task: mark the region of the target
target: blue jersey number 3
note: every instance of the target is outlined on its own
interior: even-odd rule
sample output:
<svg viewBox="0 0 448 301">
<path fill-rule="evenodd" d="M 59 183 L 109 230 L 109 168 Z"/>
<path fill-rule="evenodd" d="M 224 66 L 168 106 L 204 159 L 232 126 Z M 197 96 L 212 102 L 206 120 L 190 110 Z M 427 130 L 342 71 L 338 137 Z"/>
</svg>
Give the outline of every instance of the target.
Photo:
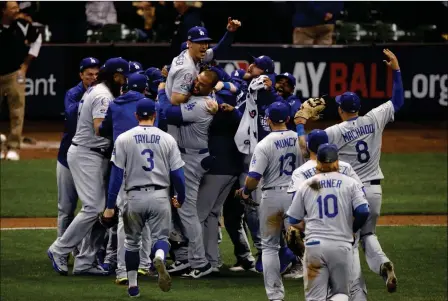
<svg viewBox="0 0 448 301">
<path fill-rule="evenodd" d="M 289 176 L 292 175 L 293 172 L 296 168 L 296 155 L 292 153 L 288 153 L 286 154 L 281 156 L 279 160 L 280 162 L 280 175 L 281 177 L 284 173 L 285 174 Z M 285 168 L 284 163 L 290 159 L 289 163 Z"/>
<path fill-rule="evenodd" d="M 146 156 L 148 157 L 146 159 L 149 164 L 149 168 L 148 166 L 142 166 L 143 170 L 147 171 L 148 172 L 152 171 L 154 167 L 154 160 L 153 162 L 154 155 L 153 151 L 150 149 L 146 149 L 141 152 L 141 155 Z"/>
<path fill-rule="evenodd" d="M 338 209 L 337 198 L 334 194 L 330 194 L 326 196 L 325 196 L 322 202 L 322 196 L 318 197 L 317 201 L 319 208 L 319 218 L 321 218 L 322 220 L 324 213 L 327 218 L 334 218 L 338 213 Z M 333 202 L 333 209 L 331 213 L 330 211 L 329 204 L 327 203 L 332 200 Z"/>
</svg>

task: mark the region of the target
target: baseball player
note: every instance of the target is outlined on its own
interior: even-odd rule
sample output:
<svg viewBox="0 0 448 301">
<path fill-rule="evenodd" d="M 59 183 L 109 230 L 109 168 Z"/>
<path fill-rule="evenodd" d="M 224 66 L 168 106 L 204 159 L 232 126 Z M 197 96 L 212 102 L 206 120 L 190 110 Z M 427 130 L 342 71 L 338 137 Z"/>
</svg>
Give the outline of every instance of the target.
<svg viewBox="0 0 448 301">
<path fill-rule="evenodd" d="M 130 73 L 144 72 L 142 71 L 144 71 L 142 64 L 136 61 L 129 61 L 129 65 Z"/>
<path fill-rule="evenodd" d="M 155 101 L 157 100 L 158 92 L 158 86 L 161 82 L 165 82 L 165 79 L 162 74 L 161 70 L 155 67 L 149 67 L 144 73 L 148 80 L 148 92 L 145 96 Z M 158 101 L 156 103 L 157 113 L 155 126 L 166 132 L 167 128 L 166 119 L 163 114 Z"/>
<path fill-rule="evenodd" d="M 144 235 L 145 224 L 149 224 L 151 236 L 153 242 L 154 264 L 158 274 L 158 284 L 162 291 L 169 291 L 171 287 L 171 279 L 165 267 L 165 257 L 169 250 L 168 236 L 170 231 L 171 215 L 169 196 L 169 188 L 171 181 L 177 192 L 177 199 L 173 199 L 173 205 L 180 207 L 185 199 L 185 180 L 183 174 L 183 162 L 176 142 L 172 136 L 153 126 L 155 121 L 156 109 L 155 103 L 151 99 L 143 98 L 138 101 L 135 115 L 138 121 L 139 125 L 120 135 L 115 142 L 111 160 L 113 164 L 112 169 L 106 208 L 103 214 L 106 218 L 114 216 L 114 211 L 116 200 L 123 182 L 124 184 L 125 197 L 123 209 L 123 219 L 125 235 L 125 258 L 128 282 L 128 293 L 130 297 L 138 297 L 140 293 L 137 281 L 142 236 Z"/>
<path fill-rule="evenodd" d="M 241 24 L 238 20 L 233 20 L 229 17 L 227 27 L 227 32 L 219 43 L 214 47 L 209 49 L 208 45 L 211 40 L 208 36 L 207 30 L 203 27 L 195 26 L 188 31 L 187 49 L 183 51 L 176 57 L 172 61 L 166 82 L 166 94 L 171 103 L 179 105 L 186 102 L 191 94 L 190 91 L 193 82 L 197 77 L 200 71 L 200 62 L 210 62 L 220 50 L 224 49 L 230 46 L 234 38 L 234 34 Z"/>
<path fill-rule="evenodd" d="M 291 224 L 296 225 L 305 220 L 304 288 L 306 300 L 322 300 L 349 301 L 350 272 L 353 259 L 352 245 L 354 240 L 354 235 L 365 222 L 369 214 L 369 207 L 360 183 L 355 180 L 339 172 L 338 155 L 337 146 L 328 144 L 322 144 L 317 151 L 316 175 L 304 181 L 295 194 L 293 201 L 287 212 Z M 328 287 L 331 287 L 332 294 L 328 299 Z"/>
<path fill-rule="evenodd" d="M 136 107 L 139 100 L 145 98 L 144 94 L 148 89 L 148 84 L 146 76 L 142 74 L 134 73 L 129 76 L 123 90 L 126 92 L 110 103 L 106 116 L 101 125 L 99 130 L 99 134 L 104 137 L 111 137 L 114 143 L 119 135 L 133 128 L 139 124 L 135 117 Z M 128 280 L 126 272 L 124 245 L 125 235 L 123 226 L 122 209 L 124 205 L 125 193 L 122 186 L 117 201 L 117 206 L 120 210 L 119 217 L 119 222 L 117 228 L 117 238 L 116 255 L 117 267 L 115 271 L 117 284 L 127 284 Z M 143 229 L 142 242 L 142 247 L 140 251 L 140 263 L 138 271 L 139 275 L 148 275 L 150 268 L 150 259 L 151 243 L 148 223 Z M 105 260 L 105 264 L 110 264 L 115 261 L 109 258 L 109 251 Z M 102 266 L 106 269 L 113 269 L 113 267 Z M 107 250 L 111 250 L 110 243 Z"/>
<path fill-rule="evenodd" d="M 338 112 L 343 122 L 325 129 L 330 143 L 336 144 L 339 150 L 341 159 L 349 163 L 358 175 L 363 183 L 370 209 L 369 219 L 361 230 L 361 240 L 369 267 L 373 272 L 381 275 L 385 281 L 388 292 L 395 292 L 397 287 L 397 279 L 392 263 L 383 251 L 375 233 L 377 220 L 380 214 L 382 198 L 382 191 L 380 183 L 384 177 L 379 164 L 381 152 L 382 134 L 387 123 L 394 120 L 394 113 L 398 111 L 404 103 L 404 96 L 400 70 L 397 58 L 390 50 L 386 49 L 382 52 L 388 57 L 386 64 L 393 69 L 393 87 L 391 100 L 373 109 L 364 116 L 359 116 L 361 102 L 358 96 L 352 92 L 347 92 L 336 97 L 336 101 L 339 106 Z"/>
<path fill-rule="evenodd" d="M 317 157 L 317 153 L 319 146 L 328 142 L 328 136 L 324 130 L 315 129 L 310 132 L 307 137 L 307 145 L 310 156 L 309 160 L 298 168 L 293 172 L 290 185 L 287 192 L 293 194 L 295 194 L 299 187 L 308 179 L 316 175 Z M 353 263 L 351 275 L 350 298 L 349 300 L 358 301 L 363 301 L 367 300 L 367 291 L 365 283 L 361 273 L 361 268 L 359 258 L 358 242 L 359 240 L 359 230 L 356 234 L 356 239 L 353 248 Z M 362 183 L 358 176 L 349 163 L 339 160 L 339 172 L 350 177 L 355 180 L 362 186 Z M 302 264 L 298 264 L 298 265 L 291 267 L 291 271 L 283 277 L 288 278 L 297 279 L 303 276 Z"/>
<path fill-rule="evenodd" d="M 74 214 L 77 206 L 78 197 L 72 175 L 68 166 L 67 159 L 67 153 L 72 141 L 74 134 L 75 136 L 78 113 L 78 105 L 83 95 L 87 89 L 96 79 L 98 75 L 100 63 L 98 59 L 91 57 L 83 59 L 80 63 L 79 74 L 81 81 L 74 87 L 68 90 L 65 96 L 64 102 L 65 124 L 64 131 L 59 148 L 56 172 L 58 192 L 58 225 L 57 236 L 61 237 L 74 218 Z"/>
<path fill-rule="evenodd" d="M 183 275 L 187 277 L 198 278 L 208 275 L 212 272 L 212 267 L 205 256 L 202 230 L 198 215 L 197 203 L 199 186 L 204 173 L 212 166 L 212 158 L 209 154 L 208 143 L 208 131 L 214 115 L 218 109 L 218 104 L 208 96 L 216 85 L 219 79 L 217 74 L 210 70 L 201 72 L 195 82 L 190 99 L 186 103 L 179 106 L 171 105 L 167 98 L 162 84 L 159 90 L 159 101 L 164 111 L 168 124 L 179 126 L 179 136 L 178 143 L 182 158 L 185 162 L 186 192 L 186 200 L 184 205 L 177 211 L 182 225 L 181 230 L 188 240 L 188 247 L 183 246 L 175 250 L 175 261 L 168 269 L 169 273 L 182 271 L 191 268 L 191 272 Z"/>
<path fill-rule="evenodd" d="M 262 262 L 265 288 L 269 300 L 282 300 L 284 296 L 284 289 L 281 276 L 279 253 L 281 232 L 283 224 L 283 216 L 291 204 L 291 197 L 286 193 L 293 171 L 303 163 L 303 157 L 297 145 L 297 136 L 295 132 L 288 130 L 286 124 L 289 120 L 290 110 L 289 106 L 283 102 L 273 102 L 266 111 L 267 121 L 272 131 L 256 145 L 250 164 L 249 172 L 245 180 L 245 186 L 239 190 L 243 200 L 248 199 L 252 191 L 256 189 L 258 184 L 263 176 L 261 187 L 262 197 L 259 209 L 260 228 L 262 240 Z"/>
<path fill-rule="evenodd" d="M 106 177 L 108 166 L 108 150 L 110 146 L 110 140 L 96 135 L 108 109 L 109 102 L 119 95 L 120 87 L 124 84 L 129 71 L 129 63 L 121 58 L 113 58 L 106 61 L 100 71 L 97 84 L 87 90 L 83 97 L 79 106 L 79 115 L 76 132 L 68 152 L 67 161 L 75 183 L 76 190 L 83 205 L 81 210 L 62 236 L 57 239 L 50 247 L 47 252 L 55 270 L 62 275 L 67 275 L 68 271 L 67 264 L 67 255 L 84 239 L 81 249 L 74 262 L 73 273 L 78 274 L 105 275 L 109 274 L 99 265 L 94 264 L 96 254 L 104 240 L 105 228 L 97 223 L 98 213 L 102 212 L 105 206 L 106 184 Z"/>
<path fill-rule="evenodd" d="M 290 105 L 291 111 L 291 116 L 290 121 L 288 124 L 288 129 L 296 131 L 296 126 L 293 121 L 295 113 L 300 109 L 302 103 L 298 97 L 294 94 L 296 83 L 296 78 L 290 73 L 285 73 L 275 76 L 275 89 L 280 96 Z"/>
</svg>

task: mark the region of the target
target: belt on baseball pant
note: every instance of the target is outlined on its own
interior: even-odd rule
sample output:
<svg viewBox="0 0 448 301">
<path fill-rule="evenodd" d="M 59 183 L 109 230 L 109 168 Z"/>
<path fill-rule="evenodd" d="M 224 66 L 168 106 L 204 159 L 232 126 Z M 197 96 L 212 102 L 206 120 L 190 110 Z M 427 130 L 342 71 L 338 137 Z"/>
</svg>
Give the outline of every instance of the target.
<svg viewBox="0 0 448 301">
<path fill-rule="evenodd" d="M 154 188 L 154 190 L 162 190 L 168 188 L 163 186 L 158 185 L 154 185 L 150 184 L 152 185 L 135 186 L 130 188 L 131 189 L 125 190 L 126 192 L 135 191 L 139 191 L 151 188 Z"/>
<path fill-rule="evenodd" d="M 381 185 L 381 180 L 374 180 L 365 182 L 364 183 L 372 185 Z"/>
<path fill-rule="evenodd" d="M 181 147 L 179 147 L 180 152 L 184 154 L 205 154 L 209 152 L 209 150 L 208 148 L 198 149 L 188 149 Z"/>
<path fill-rule="evenodd" d="M 282 186 L 280 187 L 269 187 L 260 189 L 263 191 L 270 190 L 285 190 L 289 187 L 287 186 Z"/>
<path fill-rule="evenodd" d="M 106 155 L 107 151 L 106 149 L 100 148 L 91 148 L 80 145 L 77 144 L 72 142 L 72 146 L 73 145 L 78 147 L 79 146 L 86 148 L 90 150 L 98 153 L 104 156 Z"/>
</svg>

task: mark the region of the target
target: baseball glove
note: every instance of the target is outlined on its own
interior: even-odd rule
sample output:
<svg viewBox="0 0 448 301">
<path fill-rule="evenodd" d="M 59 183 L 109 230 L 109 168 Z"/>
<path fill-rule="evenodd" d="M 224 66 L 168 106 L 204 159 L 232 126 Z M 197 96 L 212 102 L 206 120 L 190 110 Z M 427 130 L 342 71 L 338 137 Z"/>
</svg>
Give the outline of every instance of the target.
<svg viewBox="0 0 448 301">
<path fill-rule="evenodd" d="M 245 199 L 242 194 L 243 190 L 242 188 L 238 190 L 236 190 L 235 194 L 235 198 L 239 200 L 241 204 L 250 206 L 255 207 L 259 206 L 259 204 L 252 199 L 250 195 L 249 196 L 249 197 Z"/>
<path fill-rule="evenodd" d="M 301 235 L 300 230 L 294 227 L 290 226 L 287 231 L 286 234 L 286 240 L 288 248 L 297 256 L 300 258 L 303 258 L 303 256 L 305 248 L 303 240 Z"/>
<path fill-rule="evenodd" d="M 116 206 L 114 210 L 114 215 L 110 218 L 108 218 L 104 217 L 103 212 L 99 214 L 99 216 L 98 218 L 101 225 L 103 226 L 107 229 L 111 228 L 118 224 L 118 218 L 119 210 Z"/>
<path fill-rule="evenodd" d="M 307 120 L 309 119 L 313 120 L 317 120 L 320 118 L 320 114 L 325 108 L 325 104 L 326 106 L 325 100 L 322 98 L 310 98 L 304 102 L 301 106 L 300 110 L 296 112 L 294 119 L 301 117 Z"/>
</svg>

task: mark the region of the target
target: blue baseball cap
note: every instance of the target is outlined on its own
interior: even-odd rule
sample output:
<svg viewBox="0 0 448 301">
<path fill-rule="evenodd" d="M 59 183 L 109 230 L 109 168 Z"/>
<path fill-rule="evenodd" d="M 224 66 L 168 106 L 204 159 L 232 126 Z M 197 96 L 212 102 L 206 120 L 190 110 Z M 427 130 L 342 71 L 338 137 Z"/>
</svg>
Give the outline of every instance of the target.
<svg viewBox="0 0 448 301">
<path fill-rule="evenodd" d="M 133 73 L 143 71 L 143 67 L 142 64 L 136 61 L 129 61 L 129 65 L 130 73 Z"/>
<path fill-rule="evenodd" d="M 232 71 L 230 75 L 231 79 L 243 80 L 244 78 L 245 73 L 246 75 L 246 71 L 243 69 L 239 69 Z"/>
<path fill-rule="evenodd" d="M 320 145 L 317 152 L 317 159 L 319 162 L 326 163 L 332 163 L 338 160 L 338 150 L 337 146 L 333 144 L 326 143 L 321 145 Z"/>
<path fill-rule="evenodd" d="M 336 102 L 344 112 L 353 113 L 357 112 L 359 111 L 361 106 L 360 99 L 355 93 L 348 91 L 340 95 L 336 96 L 335 101 L 336 99 Z"/>
<path fill-rule="evenodd" d="M 154 101 L 148 98 L 143 98 L 137 101 L 136 109 L 136 113 L 137 115 L 142 117 L 145 116 L 149 116 L 153 114 L 156 110 L 156 106 Z"/>
<path fill-rule="evenodd" d="M 275 69 L 273 60 L 268 56 L 263 56 L 265 55 L 257 57 L 252 57 L 256 66 L 264 71 L 264 73 L 265 73 L 269 74 L 274 73 L 274 69 Z"/>
<path fill-rule="evenodd" d="M 82 59 L 80 63 L 80 72 L 83 72 L 85 69 L 95 67 L 100 67 L 100 61 L 96 58 L 92 57 L 88 57 L 83 59 Z"/>
<path fill-rule="evenodd" d="M 106 61 L 103 67 L 104 67 L 105 71 L 111 73 L 120 73 L 126 76 L 128 76 L 130 72 L 130 70 L 128 61 L 127 61 L 120 57 L 115 57 L 117 58 L 112 58 Z"/>
<path fill-rule="evenodd" d="M 180 47 L 181 52 L 187 49 L 188 49 L 188 47 L 187 42 L 183 42 L 181 45 L 181 49 Z"/>
<path fill-rule="evenodd" d="M 143 73 L 146 75 L 148 84 L 150 89 L 151 93 L 157 93 L 158 85 L 165 80 L 161 72 L 161 70 L 155 67 L 150 67 Z"/>
<path fill-rule="evenodd" d="M 132 75 L 131 73 L 127 79 L 127 86 L 128 90 L 131 90 L 136 91 L 142 93 L 144 92 L 144 90 L 149 88 L 148 85 L 147 77 L 143 74 L 137 73 L 133 73 Z"/>
<path fill-rule="evenodd" d="M 290 114 L 290 110 L 289 107 L 286 103 L 279 101 L 273 103 L 267 108 L 265 112 L 267 117 L 272 121 L 276 123 L 282 123 L 286 122 L 287 119 Z"/>
<path fill-rule="evenodd" d="M 307 143 L 307 147 L 311 152 L 316 153 L 317 153 L 319 146 L 323 144 L 328 143 L 329 141 L 327 133 L 323 130 L 318 129 L 314 129 L 308 134 L 307 139 L 308 139 Z"/>
<path fill-rule="evenodd" d="M 187 34 L 188 36 L 188 40 L 192 42 L 196 42 L 211 41 L 212 39 L 208 37 L 208 32 L 205 27 L 195 26 L 190 29 Z"/>
<path fill-rule="evenodd" d="M 291 73 L 286 73 L 280 74 L 275 77 L 276 81 L 277 81 L 282 78 L 286 78 L 291 86 L 294 88 L 295 88 L 297 80 L 296 79 Z"/>
</svg>

